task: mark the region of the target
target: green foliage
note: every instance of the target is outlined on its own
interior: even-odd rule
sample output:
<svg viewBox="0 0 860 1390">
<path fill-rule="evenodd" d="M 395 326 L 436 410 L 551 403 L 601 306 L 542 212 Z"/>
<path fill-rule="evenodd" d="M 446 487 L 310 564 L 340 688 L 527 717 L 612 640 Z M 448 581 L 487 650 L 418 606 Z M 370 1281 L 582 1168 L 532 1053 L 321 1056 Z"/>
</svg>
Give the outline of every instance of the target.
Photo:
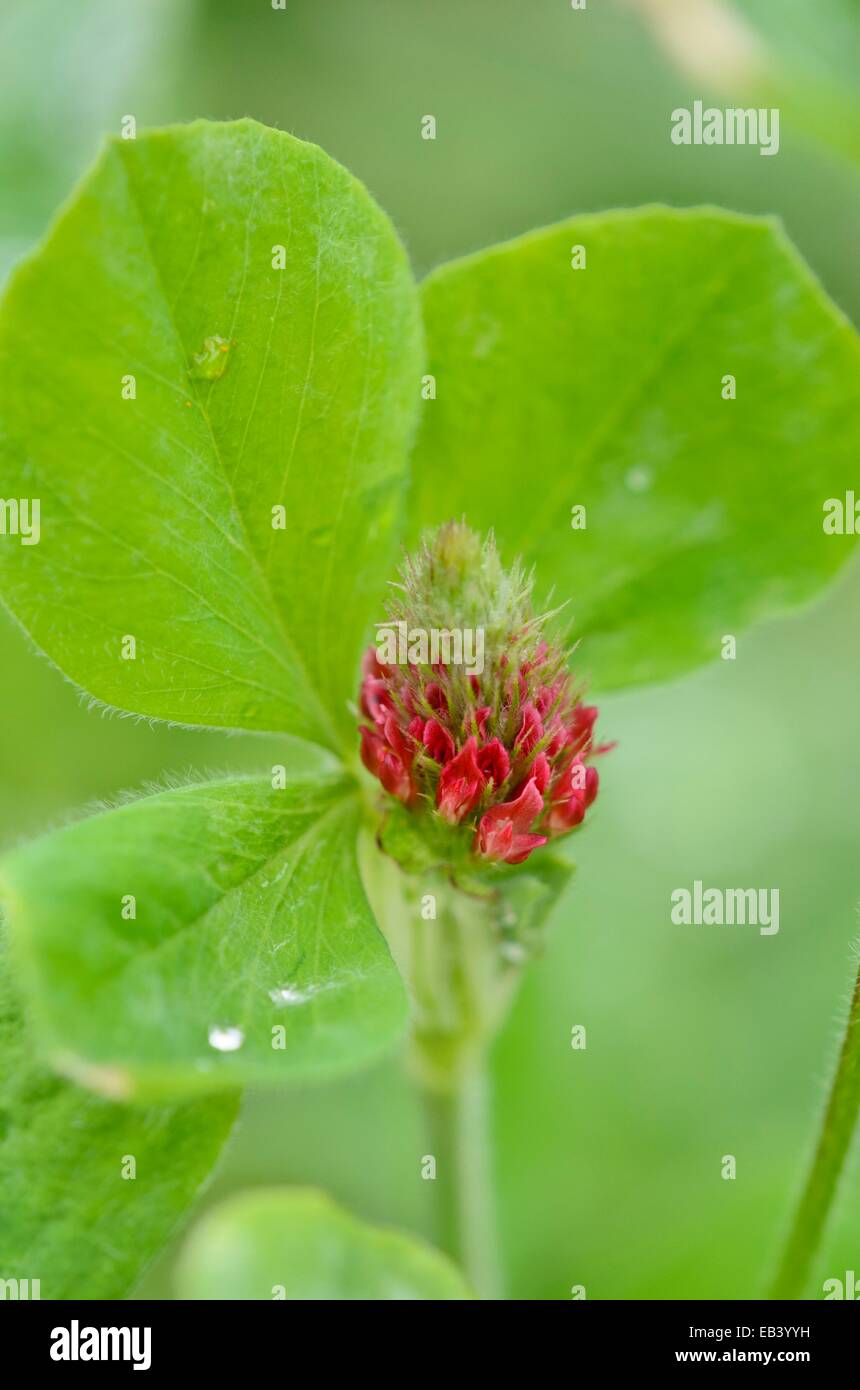
<svg viewBox="0 0 860 1390">
<path fill-rule="evenodd" d="M 235 779 L 163 792 L 98 815 L 14 850 L 3 862 L 0 881 L 34 998 L 34 1015 L 53 1062 L 63 1072 L 115 1097 L 167 1097 L 247 1084 L 278 1085 L 297 1078 L 319 1077 L 363 1064 L 397 1037 L 404 1023 L 406 995 L 367 903 L 354 859 L 358 804 L 343 780 L 318 774 L 274 790 L 269 779 Z"/>
<path fill-rule="evenodd" d="M 858 966 L 838 1061 L 819 1135 L 815 1154 L 772 1288 L 771 1297 L 784 1300 L 801 1297 L 808 1283 L 812 1264 L 820 1245 L 836 1193 L 844 1179 L 853 1141 L 860 1116 L 860 968 Z M 854 1293 L 849 1287 L 844 1296 L 851 1299 Z"/>
<path fill-rule="evenodd" d="M 597 689 L 665 679 L 718 655 L 721 634 L 810 598 L 851 554 L 851 539 L 822 534 L 822 503 L 856 484 L 860 358 L 857 340 L 774 225 L 718 212 L 656 209 L 578 218 L 440 269 L 423 289 L 430 361 L 424 364 L 418 295 L 393 228 L 359 184 L 315 147 L 245 121 L 180 127 L 109 145 L 40 248 L 14 275 L 0 317 L 0 454 L 4 496 L 41 499 L 40 543 L 0 545 L 2 595 L 40 649 L 96 700 L 146 716 L 196 726 L 282 732 L 334 748 L 350 744 L 357 658 L 391 577 L 422 368 L 436 377 L 436 399 L 424 401 L 414 461 L 410 540 L 426 526 L 460 515 L 536 566 L 539 588 L 564 603 Z M 156 793 L 12 851 L 0 864 L 0 898 L 9 912 L 36 1035 L 52 1067 L 107 1097 L 145 1102 L 325 1077 L 364 1065 L 400 1037 L 407 995 L 368 905 L 355 860 L 360 803 L 352 781 L 316 769 L 278 789 L 269 778 L 236 778 Z M 229 1125 L 233 1101 L 199 1100 L 172 1111 L 131 1110 L 82 1093 L 22 1060 L 9 1077 L 0 1165 L 14 1173 L 7 1206 L 13 1265 L 32 1248 L 55 1295 L 125 1291 L 192 1195 Z M 182 1269 L 185 1296 L 269 1298 L 274 1284 L 296 1298 L 469 1298 L 453 1268 L 406 1238 L 369 1231 L 315 1193 L 262 1193 L 219 1209 L 195 1232 Z M 439 966 L 414 1028 L 444 1049 L 488 1040 L 571 870 L 549 854 L 483 888 L 459 879 L 445 923 L 413 924 L 404 874 L 376 853 L 409 952 Z M 445 858 L 396 807 L 379 833 L 392 858 L 421 876 Z M 69 1129 L 82 1180 L 69 1181 L 42 1156 Z M 135 1155 L 151 1186 L 113 1188 L 119 1151 Z M 84 1240 L 84 1274 L 76 1279 L 68 1251 Z M 571 529 L 572 506 L 587 508 L 587 528 Z M 583 244 L 588 268 L 572 269 L 571 247 Z M 480 908 L 493 931 L 475 933 Z"/>
<path fill-rule="evenodd" d="M 415 457 L 412 532 L 463 512 L 478 529 L 494 528 L 505 556 L 521 553 L 537 566 L 537 596 L 551 589 L 567 610 L 597 690 L 664 679 L 718 656 L 721 635 L 810 598 L 848 558 L 854 543 L 822 533 L 822 504 L 855 484 L 860 431 L 860 350 L 856 337 L 774 224 L 710 210 L 651 209 L 578 218 L 440 268 L 424 284 L 425 319 L 438 399 L 426 403 Z M 572 529 L 571 507 L 586 506 L 586 529 Z M 586 269 L 572 269 L 571 247 L 585 247 Z M 723 399 L 722 381 L 736 377 L 736 399 Z"/>
<path fill-rule="evenodd" d="M 388 221 L 357 182 L 317 148 L 245 120 L 231 125 L 194 124 L 108 145 L 38 251 L 12 276 L 0 324 L 0 443 L 4 496 L 41 498 L 41 543 L 0 547 L 0 579 L 5 599 L 36 642 L 75 682 L 103 702 L 136 713 L 193 725 L 292 732 L 333 745 L 348 729 L 345 705 L 364 632 L 388 575 L 407 446 L 419 392 L 420 365 L 417 299 L 405 256 Z M 135 659 L 122 659 L 125 636 L 136 638 Z M 229 347 L 208 365 L 208 342 Z"/>
<path fill-rule="evenodd" d="M 209 1172 L 232 1125 L 238 1102 L 229 1096 L 202 1099 L 171 1108 L 130 1108 L 102 1100 L 61 1080 L 34 1061 L 33 1044 L 13 988 L 5 940 L 0 933 L 0 1052 L 4 1061 L 0 1089 L 0 1273 L 4 1279 L 39 1279 L 42 1299 L 123 1298 L 168 1237 Z M 121 1175 L 129 1157 L 135 1159 L 135 1178 Z"/>
<path fill-rule="evenodd" d="M 819 0 L 813 9 L 805 0 L 785 0 L 777 9 L 766 0 L 734 0 L 734 5 L 750 23 L 753 43 L 740 42 L 734 65 L 728 63 L 726 76 L 730 79 L 733 97 L 738 104 L 778 107 L 783 124 L 793 125 L 808 140 L 811 136 L 854 163 L 860 162 L 860 28 L 855 0 Z M 751 51 L 755 61 L 747 61 Z"/>
<path fill-rule="evenodd" d="M 180 1296 L 190 1300 L 263 1300 L 275 1297 L 302 1300 L 462 1301 L 473 1297 L 457 1270 L 445 1257 L 416 1239 L 391 1231 L 384 1231 L 358 1221 L 323 1194 L 313 1190 L 264 1190 L 229 1200 L 206 1215 L 192 1233 L 181 1258 L 178 1275 Z"/>
</svg>

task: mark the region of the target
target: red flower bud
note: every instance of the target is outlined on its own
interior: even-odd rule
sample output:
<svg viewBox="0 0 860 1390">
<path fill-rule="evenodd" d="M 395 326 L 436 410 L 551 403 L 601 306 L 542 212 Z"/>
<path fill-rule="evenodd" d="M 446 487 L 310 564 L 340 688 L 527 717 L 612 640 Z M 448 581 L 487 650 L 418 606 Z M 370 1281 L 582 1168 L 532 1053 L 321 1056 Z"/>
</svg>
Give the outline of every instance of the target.
<svg viewBox="0 0 860 1390">
<path fill-rule="evenodd" d="M 521 755 L 529 755 L 543 737 L 543 726 L 539 715 L 534 705 L 526 702 L 522 712 L 522 722 L 514 745 L 515 751 Z"/>
<path fill-rule="evenodd" d="M 583 821 L 587 807 L 591 805 L 597 794 L 599 777 L 595 767 L 587 767 L 579 760 L 575 760 L 564 771 L 557 780 L 551 792 L 549 809 L 546 819 L 546 827 L 553 836 L 574 828 Z"/>
<path fill-rule="evenodd" d="M 510 864 L 522 863 L 534 849 L 546 843 L 547 836 L 529 832 L 528 828 L 543 810 L 543 798 L 532 778 L 526 785 L 518 797 L 514 800 L 491 807 L 485 812 L 480 821 L 475 842 L 476 851 L 487 859 L 503 861 Z"/>
<path fill-rule="evenodd" d="M 538 791 L 542 794 L 547 790 L 551 777 L 551 770 L 549 762 L 545 754 L 541 753 L 534 760 L 531 766 L 530 773 L 536 784 Z"/>
<path fill-rule="evenodd" d="M 462 635 L 481 629 L 480 668 L 449 654 L 448 661 L 383 662 L 372 648 L 363 659 L 360 707 L 369 722 L 361 728 L 361 760 L 389 794 L 404 802 L 419 821 L 433 806 L 447 823 L 462 828 L 463 847 L 481 859 L 518 865 L 547 840 L 580 826 L 599 789 L 593 761 L 613 745 L 595 742 L 596 707 L 584 704 L 567 667 L 564 649 L 549 637 L 545 620 L 533 617 L 528 578 L 518 565 L 506 576 L 491 540 L 484 543 L 463 524 L 453 523 L 437 532 L 405 565 L 395 607 L 389 618 L 411 631 Z M 450 865 L 456 867 L 461 853 L 452 840 Z M 470 640 L 469 650 L 475 658 L 479 647 Z"/>
<path fill-rule="evenodd" d="M 474 717 L 480 737 L 485 740 L 488 738 L 488 720 L 492 713 L 492 706 L 481 706 L 475 710 Z"/>
<path fill-rule="evenodd" d="M 482 772 L 491 780 L 495 787 L 501 786 L 510 772 L 510 757 L 504 745 L 495 737 L 478 750 L 477 763 Z"/>
<path fill-rule="evenodd" d="M 456 745 L 452 736 L 436 719 L 427 720 L 423 729 L 422 741 L 429 755 L 437 762 L 442 764 L 447 762 L 454 757 Z"/>
<path fill-rule="evenodd" d="M 437 807 L 443 818 L 453 824 L 458 823 L 474 809 L 481 797 L 486 781 L 476 759 L 477 740 L 472 735 L 455 757 L 444 766 L 439 778 L 437 793 Z"/>
<path fill-rule="evenodd" d="M 364 681 L 361 689 L 360 704 L 362 711 L 375 723 L 379 724 L 383 723 L 386 713 L 392 709 L 387 683 L 383 680 L 373 677 L 367 677 Z"/>
<path fill-rule="evenodd" d="M 444 715 L 448 712 L 447 700 L 442 686 L 436 682 L 431 682 L 426 685 L 424 693 L 426 699 L 431 708 Z"/>
<path fill-rule="evenodd" d="M 410 771 L 411 757 L 404 739 L 397 728 L 392 715 L 388 716 L 384 725 L 384 735 L 361 726 L 361 757 L 365 767 L 380 780 L 385 790 L 407 804 L 411 804 L 415 796 L 415 790 Z"/>
</svg>

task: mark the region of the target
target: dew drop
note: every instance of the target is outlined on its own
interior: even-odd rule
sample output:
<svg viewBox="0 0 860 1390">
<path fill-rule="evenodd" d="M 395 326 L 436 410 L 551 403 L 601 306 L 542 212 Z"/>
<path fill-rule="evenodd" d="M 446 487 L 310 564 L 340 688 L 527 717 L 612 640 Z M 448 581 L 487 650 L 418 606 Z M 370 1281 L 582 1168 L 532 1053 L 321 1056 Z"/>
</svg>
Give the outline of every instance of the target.
<svg viewBox="0 0 860 1390">
<path fill-rule="evenodd" d="M 244 1043 L 244 1031 L 237 1027 L 223 1027 L 214 1025 L 209 1028 L 208 1035 L 209 1044 L 216 1050 L 222 1052 L 230 1052 L 237 1051 Z"/>
<path fill-rule="evenodd" d="M 269 996 L 273 1003 L 279 1006 L 286 1006 L 302 1004 L 309 1000 L 313 991 L 304 992 L 289 986 L 269 990 Z"/>
<path fill-rule="evenodd" d="M 516 965 L 521 965 L 525 963 L 528 957 L 528 953 L 523 945 L 515 941 L 506 941 L 501 944 L 499 949 L 502 956 L 509 964 Z"/>
</svg>

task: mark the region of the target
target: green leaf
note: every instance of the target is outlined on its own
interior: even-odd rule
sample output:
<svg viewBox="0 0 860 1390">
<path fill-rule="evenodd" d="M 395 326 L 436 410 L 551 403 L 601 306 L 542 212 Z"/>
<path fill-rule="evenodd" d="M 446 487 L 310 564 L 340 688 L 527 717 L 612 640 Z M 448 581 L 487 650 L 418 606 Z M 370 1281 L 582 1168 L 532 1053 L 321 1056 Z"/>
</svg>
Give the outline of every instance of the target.
<svg viewBox="0 0 860 1390">
<path fill-rule="evenodd" d="M 360 184 L 316 147 L 247 120 L 227 125 L 200 123 L 109 143 L 40 248 L 14 275 L 0 317 L 0 452 L 4 496 L 41 500 L 39 544 L 0 543 L 0 579 L 5 599 L 36 642 L 79 686 L 111 706 L 183 724 L 292 732 L 333 745 L 346 725 L 360 648 L 390 567 L 405 461 L 420 386 L 420 334 L 417 298 L 406 258 L 390 224 Z M 285 529 L 273 529 L 273 508 L 284 507 Z"/>
<path fill-rule="evenodd" d="M 500 935 L 509 959 L 525 958 L 542 950 L 545 942 L 545 925 L 550 915 L 559 904 L 569 886 L 575 871 L 575 865 L 559 853 L 548 849 L 540 854 L 536 854 L 511 874 L 500 881 L 502 903 L 499 911 Z"/>
<path fill-rule="evenodd" d="M 651 209 L 577 218 L 439 269 L 424 286 L 425 316 L 437 399 L 425 401 L 415 460 L 412 532 L 462 513 L 474 527 L 494 527 L 506 557 L 520 552 L 537 567 L 538 595 L 553 588 L 583 645 L 580 661 L 601 688 L 665 679 L 718 655 L 723 634 L 807 600 L 831 577 L 854 550 L 851 537 L 823 534 L 823 504 L 856 486 L 860 428 L 860 344 L 775 224 L 716 211 Z M 586 506 L 586 530 L 571 528 L 575 505 Z M 572 246 L 585 247 L 586 269 L 572 269 Z M 736 399 L 723 399 L 723 377 L 736 377 Z"/>
<path fill-rule="evenodd" d="M 474 1298 L 460 1273 L 447 1258 L 415 1238 L 362 1223 L 319 1191 L 272 1189 L 237 1196 L 206 1214 L 193 1230 L 177 1268 L 180 1298 L 199 1300 L 269 1300 L 283 1298 L 310 1301 L 354 1300 L 363 1301 L 460 1301 Z"/>
<path fill-rule="evenodd" d="M 159 1251 L 208 1174 L 233 1124 L 237 1103 L 234 1097 L 208 1097 L 168 1109 L 133 1109 L 96 1098 L 50 1074 L 33 1061 L 33 1047 L 13 988 L 5 940 L 0 932 L 0 1053 L 4 1059 L 0 1089 L 0 1277 L 40 1282 L 41 1299 L 116 1299 L 127 1295 L 148 1262 Z"/>
<path fill-rule="evenodd" d="M 349 783 L 319 774 L 273 790 L 272 779 L 233 779 L 159 793 L 78 823 L 13 851 L 0 864 L 0 899 L 5 901 L 34 1004 L 34 1018 L 56 1069 L 116 1098 L 159 1098 L 247 1084 L 272 1085 L 339 1072 L 364 1064 L 399 1036 L 406 1013 L 403 987 L 366 900 L 355 862 L 358 807 Z"/>
</svg>

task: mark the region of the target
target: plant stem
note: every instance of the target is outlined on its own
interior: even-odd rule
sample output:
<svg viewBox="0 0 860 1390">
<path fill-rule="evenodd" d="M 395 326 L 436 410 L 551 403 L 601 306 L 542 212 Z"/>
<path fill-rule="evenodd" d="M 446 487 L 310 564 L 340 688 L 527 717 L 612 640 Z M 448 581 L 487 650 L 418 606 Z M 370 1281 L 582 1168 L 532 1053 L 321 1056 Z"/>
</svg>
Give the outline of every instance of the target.
<svg viewBox="0 0 860 1390">
<path fill-rule="evenodd" d="M 496 1196 L 490 1145 L 489 1093 L 486 1066 L 476 1064 L 460 1074 L 450 1091 L 422 1090 L 432 1153 L 436 1161 L 435 1193 L 437 1243 L 463 1267 L 475 1291 L 484 1299 L 502 1298 L 497 1228 Z"/>
<path fill-rule="evenodd" d="M 428 1124 L 427 1152 L 437 1160 L 433 1187 L 437 1244 L 463 1266 L 475 1292 L 485 1299 L 503 1298 L 490 1127 L 487 1066 L 489 1052 L 522 977 L 530 928 L 535 920 L 534 900 L 549 901 L 551 888 L 520 883 L 518 892 L 478 894 L 463 891 L 446 872 L 430 869 L 419 875 L 405 872 L 367 836 L 362 840 L 362 870 L 368 895 L 411 995 L 412 1015 L 406 1058 L 408 1072 L 423 1102 Z M 423 907 L 430 901 L 434 910 L 426 916 Z"/>
<path fill-rule="evenodd" d="M 797 1299 L 801 1297 L 825 1227 L 851 1142 L 860 1109 L 860 968 L 858 968 L 845 1034 L 813 1162 L 770 1295 L 774 1299 Z"/>
</svg>

